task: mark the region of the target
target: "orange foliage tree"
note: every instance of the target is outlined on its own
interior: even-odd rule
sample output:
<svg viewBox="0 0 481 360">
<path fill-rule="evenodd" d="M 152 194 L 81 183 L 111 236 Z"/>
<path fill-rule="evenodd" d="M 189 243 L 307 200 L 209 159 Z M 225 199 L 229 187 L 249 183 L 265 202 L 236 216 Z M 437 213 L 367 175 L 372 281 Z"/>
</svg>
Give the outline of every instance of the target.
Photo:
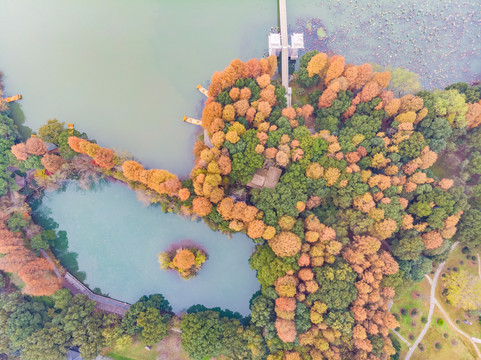
<svg viewBox="0 0 481 360">
<path fill-rule="evenodd" d="M 96 164 L 103 168 L 110 169 L 114 167 L 115 163 L 115 153 L 110 149 L 104 148 L 100 148 L 96 153 L 94 157 L 94 160 Z"/>
<path fill-rule="evenodd" d="M 19 161 L 23 161 L 27 159 L 29 154 L 28 153 L 26 147 L 27 146 L 23 143 L 18 143 L 20 144 L 13 145 L 11 149 L 11 150 L 13 154 Z"/>
<path fill-rule="evenodd" d="M 180 249 L 176 254 L 173 260 L 173 265 L 182 270 L 187 270 L 194 266 L 195 264 L 195 256 L 190 250 L 186 249 Z"/>
<path fill-rule="evenodd" d="M 42 164 L 48 172 L 53 173 L 60 169 L 60 167 L 66 162 L 61 157 L 56 155 L 47 153 L 42 157 L 41 162 Z"/>
<path fill-rule="evenodd" d="M 201 217 L 206 216 L 210 213 L 212 209 L 212 205 L 210 201 L 207 198 L 198 196 L 195 199 L 194 197 L 192 209 L 194 213 Z"/>
<path fill-rule="evenodd" d="M 271 247 L 275 254 L 281 257 L 294 256 L 298 254 L 301 248 L 301 241 L 299 237 L 295 234 L 291 232 L 287 231 L 282 231 L 272 239 L 269 242 L 270 247 Z"/>
<path fill-rule="evenodd" d="M 47 149 L 45 144 L 42 139 L 41 139 L 37 137 L 30 137 L 26 142 L 26 150 L 28 154 L 35 155 L 42 155 L 46 153 Z"/>
</svg>

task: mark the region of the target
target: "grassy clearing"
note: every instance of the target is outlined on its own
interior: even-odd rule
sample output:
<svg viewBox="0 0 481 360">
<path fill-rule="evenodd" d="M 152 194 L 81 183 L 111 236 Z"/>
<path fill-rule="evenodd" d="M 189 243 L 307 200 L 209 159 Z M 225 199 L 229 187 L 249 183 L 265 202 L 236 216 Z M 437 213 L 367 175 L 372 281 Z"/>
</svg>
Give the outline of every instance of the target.
<svg viewBox="0 0 481 360">
<path fill-rule="evenodd" d="M 105 355 L 112 358 L 116 360 L 155 360 L 157 357 L 157 352 L 154 346 L 150 351 L 145 349 L 145 345 L 141 344 L 138 340 L 134 340 L 130 347 L 123 348 L 115 346 L 110 348 L 105 349 Z"/>
<path fill-rule="evenodd" d="M 415 351 L 412 357 L 413 360 L 435 359 L 438 360 L 450 360 L 454 359 L 459 360 L 470 360 L 476 358 L 476 354 L 470 342 L 465 338 L 454 331 L 444 319 L 441 326 L 437 319 L 442 319 L 441 313 L 437 310 L 434 310 L 433 319 L 428 331 L 419 345 L 423 347 L 424 351 L 421 351 L 419 346 Z M 436 346 L 438 343 L 438 349 Z"/>
<path fill-rule="evenodd" d="M 157 359 L 182 360 L 190 360 L 189 356 L 183 350 L 180 345 L 180 334 L 172 331 L 169 336 L 161 341 L 160 343 L 156 344 L 155 348 L 158 355 Z"/>
<path fill-rule="evenodd" d="M 407 289 L 395 300 L 391 309 L 392 313 L 398 316 L 399 327 L 398 332 L 410 342 L 413 343 L 412 337 L 415 339 L 422 330 L 425 324 L 422 322 L 422 318 L 427 318 L 429 307 L 429 282 L 424 278 L 420 283 L 416 283 L 411 287 Z M 410 294 L 414 291 L 418 291 L 421 296 L 417 299 L 412 299 Z M 412 309 L 417 309 L 417 315 L 411 316 L 410 314 Z M 403 315 L 401 311 L 403 309 L 406 311 Z M 403 342 L 403 346 L 407 348 L 407 347 Z"/>
<path fill-rule="evenodd" d="M 443 308 L 448 314 L 452 321 L 455 322 L 458 328 L 472 336 L 481 337 L 481 326 L 478 315 L 466 312 L 447 303 L 445 297 L 441 294 L 444 289 L 441 277 L 436 290 L 436 297 Z M 458 246 L 453 252 L 447 261 L 444 268 L 444 272 L 456 268 L 459 270 L 465 270 L 478 277 L 478 268 L 477 259 L 474 263 L 471 259 L 467 259 L 467 256 L 476 256 L 474 251 L 472 251 L 468 254 L 463 254 L 462 250 L 464 246 Z M 470 321 L 471 325 L 463 323 L 464 319 Z"/>
</svg>

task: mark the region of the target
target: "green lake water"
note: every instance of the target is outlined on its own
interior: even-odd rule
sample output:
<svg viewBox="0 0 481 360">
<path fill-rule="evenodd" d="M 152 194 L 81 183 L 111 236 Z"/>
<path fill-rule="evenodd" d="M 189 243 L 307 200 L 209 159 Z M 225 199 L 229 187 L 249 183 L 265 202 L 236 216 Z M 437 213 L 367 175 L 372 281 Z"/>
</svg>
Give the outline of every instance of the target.
<svg viewBox="0 0 481 360">
<path fill-rule="evenodd" d="M 237 234 L 231 239 L 221 233 L 212 231 L 203 223 L 190 221 L 171 214 L 163 214 L 159 208 L 142 207 L 136 198 L 136 194 L 121 183 L 102 184 L 92 191 L 84 191 L 71 184 L 62 192 L 48 192 L 36 214 L 48 215 L 60 225 L 59 229 L 67 232 L 69 245 L 70 259 L 76 258 L 79 270 L 86 273 L 85 283 L 92 288 L 97 287 L 104 293 L 114 298 L 133 303 L 145 294 L 161 293 L 168 299 L 173 308 L 177 312 L 187 309 L 191 305 L 202 304 L 208 307 L 221 306 L 248 316 L 250 297 L 260 288 L 254 273 L 249 267 L 248 260 L 254 248 L 253 242 L 246 235 Z M 174 271 L 161 270 L 158 261 L 157 254 L 168 249 L 171 243 L 187 240 L 195 242 L 208 252 L 209 258 L 195 278 L 184 280 Z"/>
<path fill-rule="evenodd" d="M 128 151 L 149 167 L 163 168 L 181 175 L 188 174 L 193 164 L 192 147 L 198 127 L 181 122 L 183 116 L 200 117 L 204 98 L 195 88 L 198 83 L 207 87 L 212 73 L 225 67 L 234 58 L 246 59 L 262 56 L 267 50 L 267 33 L 277 20 L 276 0 L 211 0 L 207 1 L 139 0 L 0 0 L 0 70 L 4 72 L 6 95 L 21 93 L 24 98 L 19 104 L 25 115 L 26 124 L 35 130 L 48 119 L 57 118 L 87 133 L 102 145 Z M 134 193 L 119 185 L 111 185 L 97 192 L 83 193 L 69 188 L 67 192 L 49 194 L 44 201 L 61 230 L 67 230 L 70 250 L 78 255 L 79 270 L 87 274 L 86 282 L 120 300 L 135 301 L 141 294 L 163 292 L 177 311 L 197 302 L 209 306 L 220 306 L 248 313 L 248 298 L 259 286 L 246 261 L 254 245 L 243 235 L 230 240 L 211 231 L 204 225 L 161 213 L 159 209 L 146 209 L 136 202 Z M 320 39 L 305 33 L 306 50 L 315 48 L 344 55 L 349 63 L 374 62 L 384 65 L 402 66 L 419 73 L 422 84 L 428 88 L 445 86 L 453 81 L 480 81 L 481 3 L 477 0 L 325 0 L 319 1 L 287 0 L 289 30 L 306 31 L 309 19 L 325 30 L 326 38 Z M 187 282 L 158 268 L 156 255 L 173 241 L 190 238 L 205 245 L 212 256 L 198 277 Z"/>
</svg>

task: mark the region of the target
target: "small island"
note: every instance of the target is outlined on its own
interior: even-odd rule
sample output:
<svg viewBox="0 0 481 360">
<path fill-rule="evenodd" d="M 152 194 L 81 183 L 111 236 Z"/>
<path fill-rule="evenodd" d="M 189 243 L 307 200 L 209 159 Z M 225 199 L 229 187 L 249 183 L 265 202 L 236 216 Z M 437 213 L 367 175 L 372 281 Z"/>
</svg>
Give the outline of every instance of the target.
<svg viewBox="0 0 481 360">
<path fill-rule="evenodd" d="M 194 245 L 187 247 L 184 245 L 178 244 L 171 249 L 158 254 L 158 258 L 162 269 L 171 269 L 176 270 L 183 279 L 189 279 L 195 277 L 199 272 L 208 257 L 207 252 Z"/>
</svg>

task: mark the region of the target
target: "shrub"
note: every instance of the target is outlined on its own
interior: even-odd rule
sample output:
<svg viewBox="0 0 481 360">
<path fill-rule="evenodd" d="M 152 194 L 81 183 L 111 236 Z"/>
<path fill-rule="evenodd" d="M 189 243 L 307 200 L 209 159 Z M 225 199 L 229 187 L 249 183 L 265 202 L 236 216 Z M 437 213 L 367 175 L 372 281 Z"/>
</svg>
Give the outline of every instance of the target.
<svg viewBox="0 0 481 360">
<path fill-rule="evenodd" d="M 470 253 L 470 249 L 466 246 L 462 249 L 462 253 L 464 254 L 468 254 Z"/>
<path fill-rule="evenodd" d="M 440 318 L 437 320 L 437 324 L 440 326 L 444 325 L 444 321 Z"/>
<path fill-rule="evenodd" d="M 438 350 L 442 349 L 442 344 L 440 342 L 436 342 L 435 344 L 435 348 Z"/>
<path fill-rule="evenodd" d="M 426 317 L 422 317 L 421 320 L 421 322 L 425 324 L 426 322 L 427 324 L 427 318 Z"/>
</svg>

